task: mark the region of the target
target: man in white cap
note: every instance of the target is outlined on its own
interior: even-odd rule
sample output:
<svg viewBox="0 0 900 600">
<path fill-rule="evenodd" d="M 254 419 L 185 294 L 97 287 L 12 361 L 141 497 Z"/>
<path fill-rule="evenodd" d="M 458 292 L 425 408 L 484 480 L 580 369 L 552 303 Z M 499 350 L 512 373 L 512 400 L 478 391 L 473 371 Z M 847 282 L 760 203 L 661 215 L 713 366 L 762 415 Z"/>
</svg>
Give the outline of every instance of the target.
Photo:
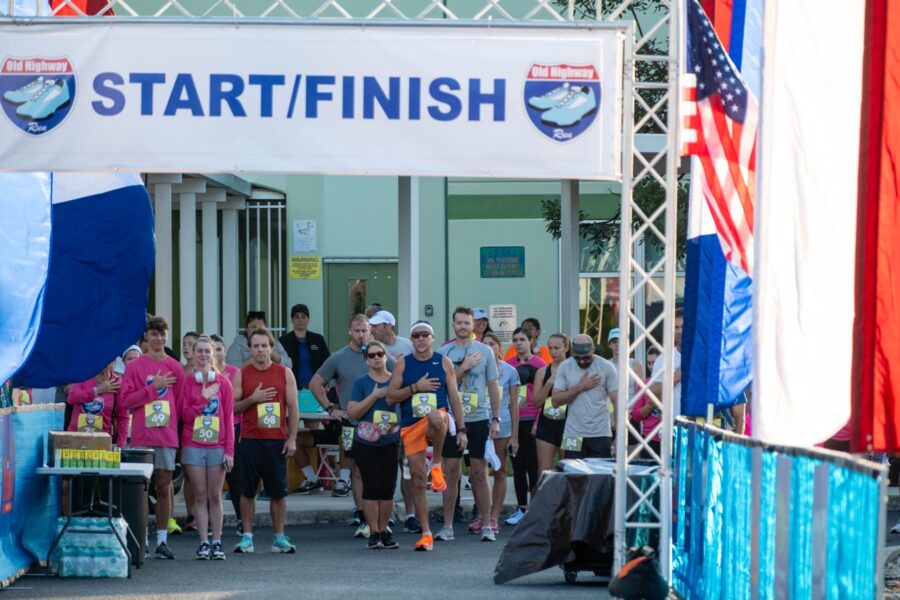
<svg viewBox="0 0 900 600">
<path fill-rule="evenodd" d="M 567 418 L 561 447 L 566 453 L 566 458 L 611 457 L 612 434 L 608 409 L 608 402 L 615 404 L 618 388 L 618 377 L 615 367 L 607 360 L 595 355 L 593 340 L 587 334 L 578 334 L 572 341 L 573 356 L 565 360 L 558 368 L 551 398 L 554 407 L 568 405 Z"/>
<path fill-rule="evenodd" d="M 381 310 L 369 318 L 372 335 L 375 339 L 383 343 L 386 347 L 387 353 L 395 361 L 402 357 L 412 353 L 414 349 L 410 339 L 402 337 L 396 335 L 394 328 L 396 321 L 393 315 L 388 310 Z"/>
</svg>

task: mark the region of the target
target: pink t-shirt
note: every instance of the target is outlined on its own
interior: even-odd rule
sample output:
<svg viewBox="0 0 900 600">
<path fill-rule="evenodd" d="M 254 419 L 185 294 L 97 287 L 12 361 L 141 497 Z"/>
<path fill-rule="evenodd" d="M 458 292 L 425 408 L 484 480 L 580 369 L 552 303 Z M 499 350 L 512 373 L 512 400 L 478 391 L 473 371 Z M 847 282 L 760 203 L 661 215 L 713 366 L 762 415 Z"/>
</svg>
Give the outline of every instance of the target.
<svg viewBox="0 0 900 600">
<path fill-rule="evenodd" d="M 540 414 L 542 407 L 538 407 L 534 406 L 532 398 L 533 392 L 533 382 L 526 385 L 526 403 L 524 406 L 520 404 L 519 409 L 519 416 L 520 420 L 533 420 Z M 532 365 L 536 371 L 547 364 L 543 359 L 538 356 L 533 354 L 527 361 L 522 361 L 516 356 L 505 361 L 514 368 L 524 364 Z"/>
<path fill-rule="evenodd" d="M 227 377 L 221 374 L 216 374 L 215 382 L 204 385 L 197 382 L 192 375 L 186 375 L 180 386 L 178 402 L 180 409 L 180 418 L 183 425 L 181 442 L 183 447 L 208 448 L 223 447 L 227 456 L 234 456 L 234 412 L 233 389 Z M 208 401 L 203 395 L 204 388 L 208 388 L 217 384 L 220 388 Z M 216 419 L 206 421 L 203 418 Z"/>
<path fill-rule="evenodd" d="M 117 393 L 110 392 L 94 396 L 94 388 L 99 384 L 95 377 L 86 381 L 71 385 L 69 391 L 67 400 L 73 407 L 70 423 L 67 431 L 96 431 L 101 430 L 112 435 L 113 412 L 116 412 L 117 423 L 116 436 L 116 445 L 121 448 L 125 446 L 130 418 L 128 410 L 122 407 Z M 112 374 L 109 381 L 120 381 L 118 375 Z M 117 401 L 119 404 L 118 409 L 114 411 Z M 102 419 L 102 424 L 97 422 Z"/>
<path fill-rule="evenodd" d="M 635 403 L 632 408 L 632 417 L 635 421 L 642 422 L 642 433 L 646 432 L 648 433 L 661 422 L 661 417 L 658 409 L 654 408 L 647 416 L 642 419 L 641 414 L 641 409 L 651 401 L 643 394 Z M 659 432 L 654 436 L 653 441 L 657 441 L 661 440 Z M 649 382 L 650 378 L 645 381 Z"/>
<path fill-rule="evenodd" d="M 183 367 L 179 362 L 167 356 L 159 360 L 144 355 L 127 364 L 121 393 L 122 405 L 126 408 L 133 410 L 131 446 L 153 446 L 177 448 L 179 444 L 177 427 L 179 418 L 178 401 L 178 390 L 184 379 Z M 153 377 L 159 373 L 165 375 L 169 371 L 177 380 L 173 387 L 158 391 L 152 383 Z"/>
</svg>

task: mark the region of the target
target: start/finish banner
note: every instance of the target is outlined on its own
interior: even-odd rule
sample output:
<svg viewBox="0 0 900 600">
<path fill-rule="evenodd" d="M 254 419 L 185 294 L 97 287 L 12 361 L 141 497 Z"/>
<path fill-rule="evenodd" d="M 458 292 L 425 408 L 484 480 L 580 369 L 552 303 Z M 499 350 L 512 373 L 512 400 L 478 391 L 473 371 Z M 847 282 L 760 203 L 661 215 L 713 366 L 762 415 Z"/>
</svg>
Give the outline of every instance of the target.
<svg viewBox="0 0 900 600">
<path fill-rule="evenodd" d="M 622 84 L 624 29 L 524 28 L 420 26 L 97 22 L 0 26 L 0 170 L 128 170 L 148 172 L 258 172 L 543 178 L 620 179 L 622 166 Z"/>
</svg>

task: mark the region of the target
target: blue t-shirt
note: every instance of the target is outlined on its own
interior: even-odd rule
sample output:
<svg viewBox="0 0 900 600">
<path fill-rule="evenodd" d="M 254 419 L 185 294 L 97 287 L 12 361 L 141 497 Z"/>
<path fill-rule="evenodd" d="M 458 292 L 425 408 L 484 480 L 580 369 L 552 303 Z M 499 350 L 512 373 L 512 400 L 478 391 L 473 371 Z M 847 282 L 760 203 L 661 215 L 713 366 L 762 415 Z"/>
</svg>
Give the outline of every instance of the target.
<svg viewBox="0 0 900 600">
<path fill-rule="evenodd" d="M 438 389 L 434 391 L 436 402 L 436 409 L 444 408 L 446 410 L 448 406 L 446 381 L 445 380 L 446 375 L 443 365 L 443 356 L 435 352 L 430 358 L 424 361 L 420 361 L 411 353 L 404 358 L 404 367 L 402 383 L 402 388 L 417 382 L 426 374 L 429 378 L 436 378 L 440 381 Z M 416 394 L 400 403 L 401 426 L 406 427 L 414 424 L 422 418 L 414 414 L 413 404 L 423 394 Z"/>
<path fill-rule="evenodd" d="M 299 365 L 297 370 L 298 372 L 297 385 L 304 388 L 308 387 L 310 381 L 313 377 L 314 373 L 311 367 L 311 359 L 309 351 L 309 347 L 305 338 L 301 339 L 297 338 L 298 354 L 298 359 Z"/>
<path fill-rule="evenodd" d="M 359 443 L 370 445 L 380 446 L 399 443 L 399 424 L 396 406 L 389 406 L 386 398 L 378 398 L 363 417 L 357 424 L 354 436 L 354 444 Z M 356 402 L 362 401 L 372 393 L 376 388 L 387 388 L 388 382 L 378 383 L 367 374 L 355 379 L 349 401 Z M 378 433 L 374 435 L 376 429 Z M 373 439 L 376 435 L 378 439 Z"/>
</svg>

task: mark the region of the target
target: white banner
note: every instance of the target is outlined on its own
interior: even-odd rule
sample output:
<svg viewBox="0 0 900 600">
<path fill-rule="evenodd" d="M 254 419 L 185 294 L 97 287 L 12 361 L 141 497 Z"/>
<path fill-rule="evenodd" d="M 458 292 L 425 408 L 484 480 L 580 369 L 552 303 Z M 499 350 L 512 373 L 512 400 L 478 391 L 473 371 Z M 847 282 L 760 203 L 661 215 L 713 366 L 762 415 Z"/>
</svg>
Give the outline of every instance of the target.
<svg viewBox="0 0 900 600">
<path fill-rule="evenodd" d="M 599 29 L 254 24 L 116 23 L 0 26 L 0 92 L 4 115 L 0 117 L 0 170 L 135 170 L 155 172 L 258 172 L 543 178 L 620 179 L 622 158 L 621 128 L 623 29 Z"/>
</svg>

